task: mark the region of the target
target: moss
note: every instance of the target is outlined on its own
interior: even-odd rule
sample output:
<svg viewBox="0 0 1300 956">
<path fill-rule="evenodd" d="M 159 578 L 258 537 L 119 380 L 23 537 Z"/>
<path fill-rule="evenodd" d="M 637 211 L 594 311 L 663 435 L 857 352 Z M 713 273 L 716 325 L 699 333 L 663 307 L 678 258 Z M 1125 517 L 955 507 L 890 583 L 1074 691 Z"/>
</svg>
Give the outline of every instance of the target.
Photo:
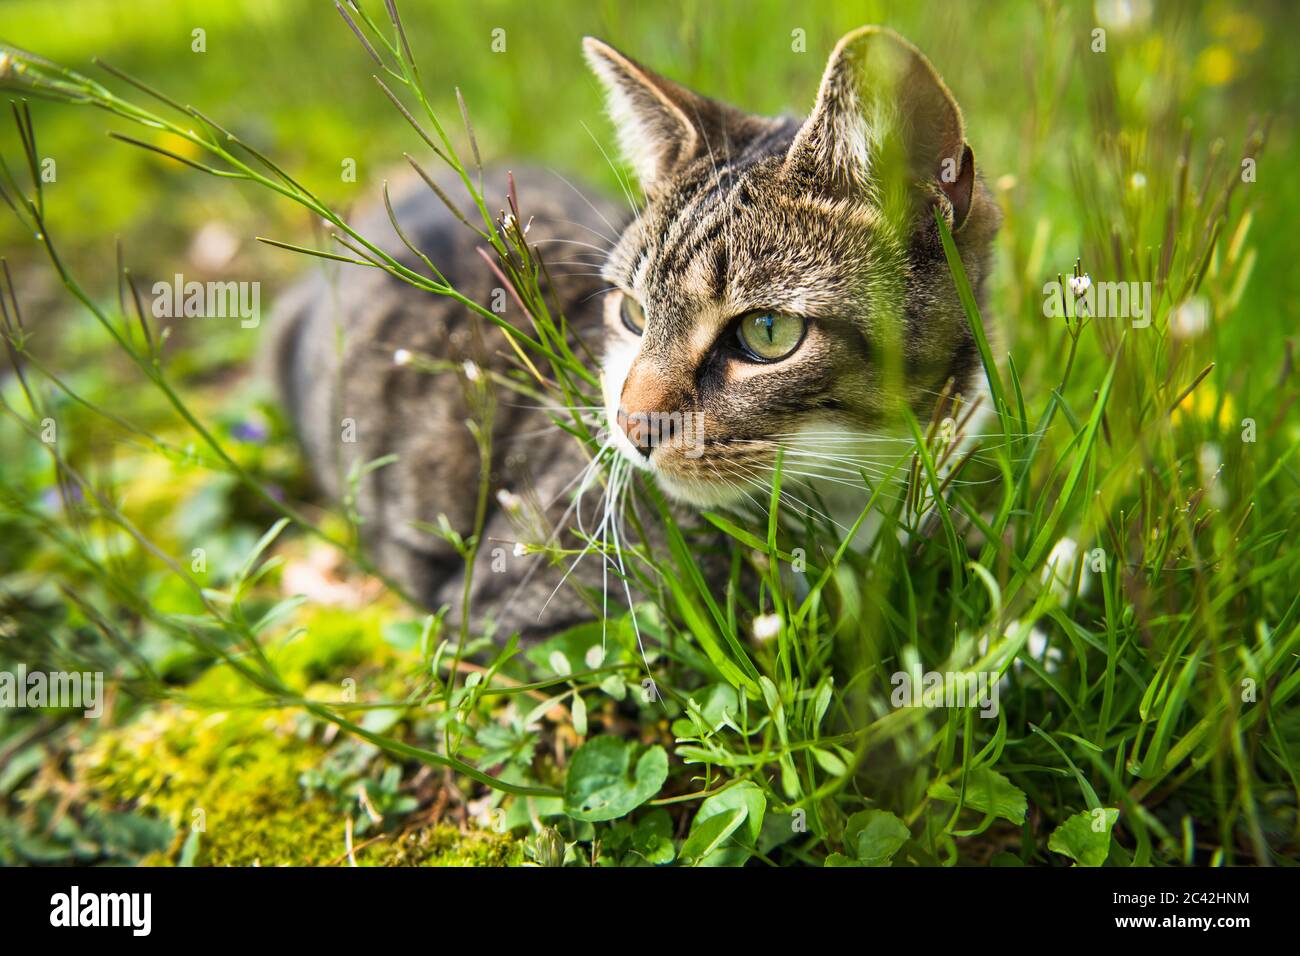
<svg viewBox="0 0 1300 956">
<path fill-rule="evenodd" d="M 179 862 L 196 826 L 202 825 L 191 858 L 196 865 L 320 865 L 346 861 L 347 810 L 340 810 L 339 794 L 306 795 L 301 782 L 304 771 L 318 767 L 330 751 L 312 738 L 320 726 L 297 709 L 268 709 L 246 706 L 218 712 L 166 702 L 145 710 L 125 726 L 104 729 L 76 760 L 78 778 L 107 809 L 130 808 L 167 820 L 178 833 L 167 854 L 153 854 L 140 862 L 161 865 Z M 381 698 L 401 695 L 401 661 L 380 635 L 382 615 L 373 609 L 361 612 L 326 608 L 310 613 L 307 629 L 286 640 L 269 642 L 267 652 L 286 682 L 318 700 L 341 696 L 344 678 L 353 678 L 363 694 Z M 489 833 L 460 834 L 455 828 L 434 823 L 375 840 L 355 838 L 354 859 L 361 865 L 442 865 L 499 866 L 521 862 L 519 842 Z M 187 688 L 193 699 L 252 704 L 257 696 L 226 666 L 213 666 Z"/>
<path fill-rule="evenodd" d="M 103 733 L 77 763 L 84 780 L 106 802 L 151 811 L 169 821 L 179 832 L 169 857 L 175 859 L 192 830 L 201 827 L 196 863 L 213 865 L 322 863 L 343 854 L 343 821 L 324 800 L 304 800 L 297 782 L 300 773 L 319 759 L 322 749 L 288 732 L 293 724 L 284 714 L 209 714 L 173 705 L 165 705 L 143 715 L 129 725 Z"/>
<path fill-rule="evenodd" d="M 202 825 L 193 862 L 197 865 L 326 865 L 346 862 L 346 818 L 328 798 L 305 796 L 299 781 L 303 771 L 318 764 L 327 751 L 299 735 L 304 721 L 287 711 L 211 714 L 175 705 L 165 705 L 147 712 L 128 725 L 103 732 L 77 763 L 79 777 L 106 807 L 130 806 L 165 818 L 179 833 L 167 854 L 152 854 L 139 862 L 146 865 L 174 865 L 180 858 L 196 823 Z M 354 860 L 363 866 L 510 866 L 522 862 L 522 843 L 508 836 L 482 832 L 461 833 L 452 826 L 431 825 L 372 842 L 356 841 Z"/>
<path fill-rule="evenodd" d="M 498 867 L 519 865 L 523 860 L 523 843 L 511 836 L 479 831 L 462 834 L 456 828 L 445 825 L 435 825 L 405 834 L 375 849 L 380 852 L 362 862 L 366 865 L 389 866 L 435 866 Z"/>
</svg>

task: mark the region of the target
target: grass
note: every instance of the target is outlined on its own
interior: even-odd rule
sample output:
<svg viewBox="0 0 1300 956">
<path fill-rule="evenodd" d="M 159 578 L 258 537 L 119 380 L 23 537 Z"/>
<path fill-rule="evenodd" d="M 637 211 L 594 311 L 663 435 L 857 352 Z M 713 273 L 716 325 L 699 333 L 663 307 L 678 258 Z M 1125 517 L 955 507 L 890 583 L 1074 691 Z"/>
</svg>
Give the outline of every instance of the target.
<svg viewBox="0 0 1300 956">
<path fill-rule="evenodd" d="M 1239 865 L 1288 863 L 1298 848 L 1300 557 L 1291 546 L 1300 499 L 1290 331 L 1297 299 L 1289 221 L 1298 189 L 1281 164 L 1294 147 L 1292 61 L 1268 39 L 1285 31 L 1258 13 L 1223 5 L 1168 13 L 1127 31 L 1110 25 L 1105 53 L 1093 53 L 1088 12 L 1049 4 L 939 33 L 920 13 L 865 3 L 860 10 L 683 5 L 679 17 L 620 3 L 543 22 L 522 5 L 491 4 L 481 16 L 406 8 L 403 34 L 376 3 L 350 14 L 382 62 L 378 67 L 337 15 L 286 2 L 250 28 L 212 19 L 204 57 L 150 52 L 206 21 L 184 3 L 126 22 L 88 14 L 83 37 L 58 37 L 41 11 L 19 7 L 9 40 L 64 61 L 94 49 L 114 65 L 95 80 L 36 62 L 2 80 L 19 104 L 5 150 L 11 257 L 2 298 L 13 371 L 3 382 L 0 621 L 6 666 L 103 670 L 121 691 L 98 723 L 62 711 L 0 712 L 0 860 L 226 860 L 218 837 L 189 838 L 185 799 L 147 799 L 79 759 L 162 720 L 189 734 L 205 715 L 226 714 L 263 747 L 300 762 L 305 738 L 320 762 L 301 785 L 337 800 L 326 812 L 313 802 L 312 834 L 337 820 L 337 854 L 313 848 L 312 860 L 347 860 L 363 837 L 397 845 L 450 820 L 511 832 L 531 861 L 549 864 Z M 603 534 L 590 543 L 614 563 L 608 617 L 526 649 L 453 630 L 381 585 L 355 541 L 355 515 L 315 505 L 274 407 L 234 381 L 256 338 L 174 327 L 170 338 L 134 305 L 136 276 L 170 273 L 191 209 L 234 204 L 231 227 L 248 234 L 303 237 L 299 211 L 326 222 L 313 239 L 274 239 L 283 248 L 371 261 L 436 295 L 460 293 L 399 266 L 349 227 L 343 209 L 361 196 L 332 172 L 368 128 L 363 170 L 400 158 L 449 163 L 476 195 L 475 158 L 517 148 L 617 183 L 601 156 L 595 85 L 578 79 L 577 36 L 599 32 L 668 73 L 759 110 L 805 109 L 833 38 L 861 22 L 889 22 L 927 49 L 964 104 L 981 164 L 1007 213 L 987 315 L 980 314 L 945 235 L 955 285 L 980 343 L 996 424 L 946 485 L 941 421 L 914 422 L 909 494 L 863 485 L 862 508 L 901 528 L 860 554 L 796 500 L 793 466 L 778 469 L 760 514 L 706 516 L 729 540 L 730 586 L 717 594 L 706 585 L 697 540 L 673 522 L 658 492 L 614 465 L 592 470 L 613 502 L 633 494 L 670 543 L 660 554 Z M 531 326 L 511 331 L 522 371 L 503 385 L 566 407 L 592 405 L 593 371 L 570 349 L 538 288 L 539 263 L 518 227 L 480 206 L 478 228 Z M 899 706 L 899 673 L 997 674 L 996 715 L 965 707 Z M 1094 281 L 1151 283 L 1150 325 L 1093 315 L 1065 289 L 1085 272 Z M 115 201 L 177 212 L 136 244 L 132 208 L 69 225 L 79 197 L 121 191 Z M 535 82 L 592 127 L 533 122 L 525 93 Z M 241 250 L 235 264 L 271 277 L 289 272 L 285 249 Z M 77 173 L 104 118 L 69 101 L 107 110 L 117 138 L 91 172 Z M 533 68 L 546 51 L 573 48 L 573 62 L 542 78 Z M 507 55 L 473 55 L 497 21 L 508 31 Z M 580 417 L 558 421 L 607 463 Z M 288 39 L 293 28 L 322 38 L 309 57 Z M 623 609 L 621 576 L 651 598 Z M 326 49 L 344 64 L 313 88 Z M 48 151 L 64 171 L 52 185 L 39 174 Z M 126 226 L 129 240 L 111 269 L 112 233 Z M 341 114 L 312 129 L 323 100 Z M 804 30 L 808 56 L 791 51 L 795 30 Z M 457 542 L 471 567 L 479 539 Z"/>
</svg>

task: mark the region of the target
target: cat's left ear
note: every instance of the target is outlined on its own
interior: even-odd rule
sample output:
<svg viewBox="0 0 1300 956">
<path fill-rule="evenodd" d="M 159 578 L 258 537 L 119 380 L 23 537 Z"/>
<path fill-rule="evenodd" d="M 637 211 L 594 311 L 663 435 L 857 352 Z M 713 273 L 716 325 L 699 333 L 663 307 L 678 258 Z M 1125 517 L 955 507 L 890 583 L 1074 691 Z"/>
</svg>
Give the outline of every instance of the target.
<svg viewBox="0 0 1300 956">
<path fill-rule="evenodd" d="M 843 37 L 830 56 L 811 115 L 798 133 L 786 157 L 788 171 L 839 194 L 863 192 L 884 175 L 891 144 L 901 145 L 907 175 L 938 198 L 954 231 L 965 222 L 972 203 L 975 170 L 973 153 L 965 141 L 963 117 L 956 101 L 932 65 L 918 49 L 893 31 L 879 27 L 864 27 Z"/>
<path fill-rule="evenodd" d="M 583 42 L 585 57 L 605 89 L 609 111 L 615 125 L 622 155 L 633 167 L 641 184 L 649 192 L 686 162 L 712 150 L 723 156 L 729 148 L 728 140 L 751 134 L 759 119 L 694 92 L 653 72 L 600 40 L 589 36 Z"/>
</svg>

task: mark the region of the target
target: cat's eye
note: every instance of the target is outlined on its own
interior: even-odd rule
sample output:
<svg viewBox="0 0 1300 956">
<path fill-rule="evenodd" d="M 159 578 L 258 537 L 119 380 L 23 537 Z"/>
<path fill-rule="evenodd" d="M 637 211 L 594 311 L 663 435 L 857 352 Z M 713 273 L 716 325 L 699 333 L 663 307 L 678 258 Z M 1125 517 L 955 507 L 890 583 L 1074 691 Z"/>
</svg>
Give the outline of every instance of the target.
<svg viewBox="0 0 1300 956">
<path fill-rule="evenodd" d="M 761 312 L 745 316 L 738 322 L 737 335 L 741 347 L 748 356 L 756 361 L 769 362 L 777 361 L 790 355 L 802 342 L 806 328 L 806 321 L 800 317 L 773 312 Z"/>
<path fill-rule="evenodd" d="M 631 296 L 624 292 L 620 306 L 620 314 L 624 325 L 635 334 L 640 335 L 644 332 L 645 322 L 644 308 Z"/>
</svg>

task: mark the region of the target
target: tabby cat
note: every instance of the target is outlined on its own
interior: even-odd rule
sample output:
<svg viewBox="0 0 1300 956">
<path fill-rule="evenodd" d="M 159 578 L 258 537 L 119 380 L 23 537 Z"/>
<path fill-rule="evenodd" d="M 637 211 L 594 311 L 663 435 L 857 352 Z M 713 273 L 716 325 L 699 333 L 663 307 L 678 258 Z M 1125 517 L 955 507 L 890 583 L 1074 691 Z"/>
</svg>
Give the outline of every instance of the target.
<svg viewBox="0 0 1300 956">
<path fill-rule="evenodd" d="M 551 173 L 514 171 L 530 241 L 550 265 L 553 288 L 575 339 L 601 356 L 603 417 L 615 469 L 645 472 L 673 499 L 689 507 L 725 507 L 765 501 L 779 451 L 788 482 L 806 484 L 817 513 L 843 527 L 867 500 L 859 475 L 900 453 L 900 400 L 924 422 L 941 394 L 977 395 L 982 386 L 979 357 L 943 253 L 934 211 L 948 223 L 977 297 L 982 293 L 1000 213 L 975 168 L 959 107 L 926 57 L 892 31 L 867 26 L 845 36 L 833 50 L 808 119 L 762 117 L 698 95 L 590 37 L 584 41 L 586 57 L 605 90 L 623 154 L 639 179 L 647 201 L 630 219 Z M 378 270 L 344 266 L 331 279 L 316 275 L 286 296 L 276 328 L 274 374 L 323 490 L 338 498 L 353 487 L 366 543 L 382 571 L 431 607 L 460 607 L 464 565 L 438 525 L 466 536 L 474 526 L 480 460 L 468 427 L 477 377 L 508 372 L 514 359 L 499 330 L 474 320 L 455 302 L 420 292 Z M 565 566 L 516 555 L 515 543 L 555 540 L 573 520 L 574 484 L 590 457 L 540 409 L 501 389 L 494 419 L 493 491 L 472 588 L 475 612 L 503 633 L 541 634 L 601 612 L 578 587 L 555 590 Z M 475 250 L 481 242 L 426 189 L 417 189 L 395 206 L 406 234 L 468 298 L 487 304 L 498 284 Z M 424 270 L 379 213 L 359 226 L 412 269 Z M 576 583 L 599 585 L 604 570 L 596 558 L 579 567 Z M 397 460 L 367 472 L 360 466 L 390 454 Z M 411 356 L 447 363 L 439 374 Z M 599 250 L 599 269 L 580 253 Z"/>
</svg>

